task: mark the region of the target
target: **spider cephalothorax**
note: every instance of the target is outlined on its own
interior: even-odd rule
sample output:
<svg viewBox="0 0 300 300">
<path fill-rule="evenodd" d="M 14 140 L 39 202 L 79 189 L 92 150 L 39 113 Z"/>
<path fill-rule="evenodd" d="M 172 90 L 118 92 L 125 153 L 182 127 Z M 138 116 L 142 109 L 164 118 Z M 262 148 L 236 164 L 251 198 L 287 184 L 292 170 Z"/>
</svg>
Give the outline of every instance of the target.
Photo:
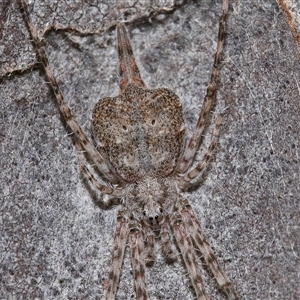
<svg viewBox="0 0 300 300">
<path fill-rule="evenodd" d="M 124 197 L 124 206 L 132 213 L 133 217 L 138 220 L 147 219 L 150 223 L 154 223 L 159 218 L 171 214 L 173 210 L 174 205 L 178 199 L 178 195 L 176 187 L 173 182 L 166 178 L 156 178 L 146 177 L 145 179 L 137 183 L 130 184 L 126 190 L 126 193 Z"/>
</svg>

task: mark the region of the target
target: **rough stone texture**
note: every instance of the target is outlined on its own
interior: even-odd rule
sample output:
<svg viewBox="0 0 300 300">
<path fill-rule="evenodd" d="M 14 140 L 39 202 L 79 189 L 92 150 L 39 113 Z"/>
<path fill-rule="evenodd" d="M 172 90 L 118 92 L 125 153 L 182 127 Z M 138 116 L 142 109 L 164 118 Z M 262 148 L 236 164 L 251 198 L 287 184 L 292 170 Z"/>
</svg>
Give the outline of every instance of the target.
<svg viewBox="0 0 300 300">
<path fill-rule="evenodd" d="M 218 258 L 237 288 L 243 299 L 300 299 L 300 277 L 299 146 L 299 73 L 299 53 L 284 16 L 275 1 L 232 1 L 224 60 L 215 115 L 222 111 L 224 115 L 220 141 L 215 153 L 215 158 L 199 189 L 189 196 Z M 9 1 L 2 1 L 3 7 L 7 8 L 1 34 L 1 74 L 6 74 L 1 81 L 0 146 L 0 198 L 1 202 L 0 227 L 0 299 L 102 299 L 108 274 L 114 226 L 117 209 L 103 211 L 97 205 L 97 197 L 79 173 L 76 151 L 60 118 L 53 94 L 45 82 L 44 74 L 36 68 L 7 76 L 7 69 L 24 68 L 34 63 L 35 55 L 16 2 L 6 6 Z M 150 87 L 165 87 L 173 89 L 180 97 L 184 107 L 188 134 L 193 129 L 207 85 L 215 48 L 220 1 L 188 1 L 181 3 L 165 2 L 172 12 L 165 14 L 157 14 L 163 8 L 138 5 L 128 13 L 124 10 L 116 14 L 109 14 L 97 1 L 89 2 L 92 7 L 74 6 L 63 10 L 54 5 L 46 10 L 35 0 L 35 19 L 41 31 L 52 24 L 54 16 L 79 30 L 94 30 L 100 27 L 99 33 L 81 37 L 65 31 L 50 31 L 47 37 L 49 58 L 65 97 L 80 124 L 89 132 L 92 108 L 99 98 L 118 94 L 117 57 L 115 31 L 110 29 L 122 14 L 130 20 L 129 30 L 134 51 L 145 83 Z M 158 252 L 156 264 L 147 271 L 150 299 L 194 299 L 189 280 L 180 262 L 172 266 L 167 266 Z M 127 252 L 117 299 L 135 299 L 130 261 Z M 98 19 L 97 24 L 76 23 L 78 11 L 94 11 Z M 203 274 L 211 299 L 222 299 L 211 276 L 204 269 Z M 204 151 L 210 140 L 208 135 L 204 142 Z"/>
</svg>

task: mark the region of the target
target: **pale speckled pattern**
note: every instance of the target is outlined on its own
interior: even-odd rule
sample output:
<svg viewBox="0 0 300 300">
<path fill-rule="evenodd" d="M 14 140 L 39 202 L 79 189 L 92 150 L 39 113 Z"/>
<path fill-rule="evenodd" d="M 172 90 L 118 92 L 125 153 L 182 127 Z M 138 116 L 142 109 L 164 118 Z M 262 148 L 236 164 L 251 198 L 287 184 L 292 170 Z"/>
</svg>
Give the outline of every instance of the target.
<svg viewBox="0 0 300 300">
<path fill-rule="evenodd" d="M 107 98 L 99 100 L 94 109 L 92 120 L 93 135 L 100 152 L 105 154 L 106 158 L 110 161 L 119 175 L 127 182 L 132 182 L 140 180 L 146 176 L 153 176 L 164 177 L 170 174 L 174 169 L 184 146 L 184 123 L 181 104 L 178 97 L 171 90 L 165 89 L 155 89 L 151 90 L 138 87 L 134 85 L 129 85 L 122 93 L 121 95 L 114 98 Z"/>
<path fill-rule="evenodd" d="M 225 55 L 226 62 L 221 72 L 216 115 L 225 108 L 219 142 L 213 164 L 197 192 L 192 193 L 189 198 L 214 249 L 215 253 L 244 299 L 299 299 L 299 175 L 299 89 L 296 76 L 299 72 L 298 52 L 284 17 L 275 1 L 246 1 L 232 1 Z M 104 211 L 97 207 L 96 198 L 79 177 L 77 153 L 61 122 L 53 96 L 37 68 L 21 74 L 14 73 L 1 80 L 1 154 L 0 158 L 1 240 L 0 292 L 3 299 L 101 299 L 109 272 L 114 227 L 117 211 Z M 145 13 L 141 20 L 139 9 L 131 8 L 129 31 L 143 78 L 150 87 L 166 86 L 176 92 L 182 101 L 188 136 L 194 126 L 207 84 L 216 38 L 219 2 L 202 0 L 187 3 L 168 14 L 148 19 Z M 74 34 L 52 30 L 46 38 L 49 60 L 66 98 L 86 132 L 90 131 L 90 119 L 94 105 L 101 97 L 118 93 L 117 62 L 114 30 L 102 31 L 97 35 L 80 38 Z M 1 74 L 5 74 L 5 66 L 25 68 L 35 61 L 35 54 L 17 5 L 12 1 L 3 32 L 1 59 Z M 188 277 L 180 262 L 169 267 L 157 251 L 158 256 L 153 267 L 148 269 L 147 278 L 150 299 L 194 299 Z M 74 5 L 67 10 L 54 6 L 50 9 L 36 0 L 33 13 L 40 29 L 64 19 L 68 25 L 78 26 L 77 20 L 88 27 L 86 19 L 77 17 L 85 7 Z M 127 250 L 117 299 L 134 299 L 133 279 Z M 222 299 L 213 280 L 203 272 L 206 288 L 213 299 Z M 102 25 L 109 29 L 116 19 L 110 19 Z"/>
<path fill-rule="evenodd" d="M 228 1 L 224 0 L 220 19 L 217 46 L 211 77 L 195 129 L 185 148 L 183 112 L 179 99 L 171 90 L 165 89 L 148 90 L 141 78 L 124 23 L 117 24 L 117 34 L 120 72 L 120 96 L 111 99 L 107 98 L 98 102 L 94 108 L 92 124 L 94 139 L 97 144 L 96 148 L 75 118 L 64 98 L 56 78 L 50 66 L 44 43 L 32 21 L 27 1 L 20 0 L 24 19 L 30 32 L 37 54 L 54 93 L 61 115 L 71 131 L 74 144 L 77 150 L 82 171 L 93 186 L 106 196 L 102 199 L 102 205 L 108 205 L 108 200 L 119 199 L 118 204 L 124 207 L 119 212 L 114 239 L 114 246 L 109 277 L 105 299 L 110 300 L 116 299 L 127 238 L 129 242 L 136 295 L 136 300 L 148 300 L 148 292 L 146 278 L 146 263 L 153 248 L 155 239 L 161 240 L 160 232 L 163 227 L 171 244 L 173 233 L 198 300 L 208 300 L 196 257 L 196 251 L 200 251 L 208 268 L 210 268 L 220 287 L 229 300 L 238 300 L 238 297 L 228 277 L 222 270 L 210 246 L 203 233 L 199 222 L 193 222 L 193 226 L 188 226 L 188 221 L 183 218 L 187 205 L 194 216 L 193 210 L 181 194 L 187 186 L 192 184 L 191 180 L 197 177 L 207 166 L 216 145 L 221 121 L 220 116 L 217 120 L 212 141 L 200 163 L 190 169 L 202 139 L 201 135 L 209 122 L 208 115 L 216 100 L 217 81 L 220 70 L 228 8 Z M 108 183 L 97 180 L 95 172 L 90 168 L 90 161 L 97 168 Z M 171 262 L 170 246 L 164 248 L 167 262 Z M 196 236 L 202 236 L 200 247 L 198 240 Z M 162 242 L 166 245 L 166 235 L 164 234 Z M 188 173 L 182 181 L 182 177 L 187 171 Z M 152 237 L 148 242 L 149 232 Z M 218 272 L 214 272 L 216 265 Z M 206 246 L 202 247 L 203 242 Z"/>
</svg>

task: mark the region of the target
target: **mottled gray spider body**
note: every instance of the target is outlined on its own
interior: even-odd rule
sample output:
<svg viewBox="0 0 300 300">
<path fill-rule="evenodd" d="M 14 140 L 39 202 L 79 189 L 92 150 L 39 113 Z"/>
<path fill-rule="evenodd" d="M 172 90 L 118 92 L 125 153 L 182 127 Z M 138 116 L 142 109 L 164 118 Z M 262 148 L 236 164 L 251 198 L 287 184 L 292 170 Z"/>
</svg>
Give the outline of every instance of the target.
<svg viewBox="0 0 300 300">
<path fill-rule="evenodd" d="M 172 245 L 174 237 L 180 251 L 198 299 L 204 300 L 208 298 L 202 281 L 195 252 L 200 252 L 205 262 L 222 290 L 230 300 L 238 299 L 230 281 L 218 263 L 195 214 L 183 194 L 190 181 L 198 176 L 206 167 L 216 145 L 221 118 L 217 118 L 211 143 L 204 157 L 196 167 L 190 170 L 199 146 L 202 133 L 208 122 L 208 115 L 216 100 L 217 79 L 219 74 L 221 58 L 225 35 L 225 27 L 229 2 L 224 0 L 214 64 L 210 81 L 197 124 L 189 142 L 185 145 L 185 127 L 181 104 L 177 95 L 170 90 L 165 88 L 147 89 L 139 73 L 124 24 L 117 24 L 118 47 L 120 66 L 120 93 L 117 97 L 101 99 L 94 108 L 92 120 L 93 135 L 95 143 L 91 142 L 74 118 L 62 95 L 48 62 L 44 47 L 31 20 L 26 1 L 21 0 L 24 15 L 39 57 L 55 94 L 60 111 L 74 135 L 74 142 L 78 151 L 82 170 L 93 185 L 109 199 L 118 199 L 123 208 L 118 213 L 112 256 L 111 270 L 106 295 L 107 300 L 115 299 L 120 278 L 125 249 L 128 241 L 131 253 L 136 295 L 138 300 L 148 299 L 145 276 L 146 266 L 154 263 L 154 242 L 159 238 L 167 263 L 175 262 L 176 258 Z M 85 155 L 91 159 L 109 185 L 98 182 L 88 166 Z"/>
</svg>

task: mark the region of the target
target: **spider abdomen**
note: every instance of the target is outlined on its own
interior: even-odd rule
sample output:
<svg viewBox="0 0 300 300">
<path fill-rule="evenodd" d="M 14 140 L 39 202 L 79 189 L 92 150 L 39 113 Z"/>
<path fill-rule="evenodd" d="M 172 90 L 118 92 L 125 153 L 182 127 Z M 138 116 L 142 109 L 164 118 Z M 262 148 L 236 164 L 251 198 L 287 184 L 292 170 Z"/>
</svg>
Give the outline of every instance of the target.
<svg viewBox="0 0 300 300">
<path fill-rule="evenodd" d="M 149 175 L 163 177 L 168 176 L 175 168 L 183 147 L 185 130 L 181 104 L 177 95 L 170 90 L 163 88 L 151 90 L 139 87 L 131 83 L 120 96 L 109 98 L 104 98 L 97 103 L 94 109 L 92 122 L 94 139 L 98 149 L 111 163 L 117 172 L 125 181 L 130 182 L 138 181 Z"/>
</svg>

